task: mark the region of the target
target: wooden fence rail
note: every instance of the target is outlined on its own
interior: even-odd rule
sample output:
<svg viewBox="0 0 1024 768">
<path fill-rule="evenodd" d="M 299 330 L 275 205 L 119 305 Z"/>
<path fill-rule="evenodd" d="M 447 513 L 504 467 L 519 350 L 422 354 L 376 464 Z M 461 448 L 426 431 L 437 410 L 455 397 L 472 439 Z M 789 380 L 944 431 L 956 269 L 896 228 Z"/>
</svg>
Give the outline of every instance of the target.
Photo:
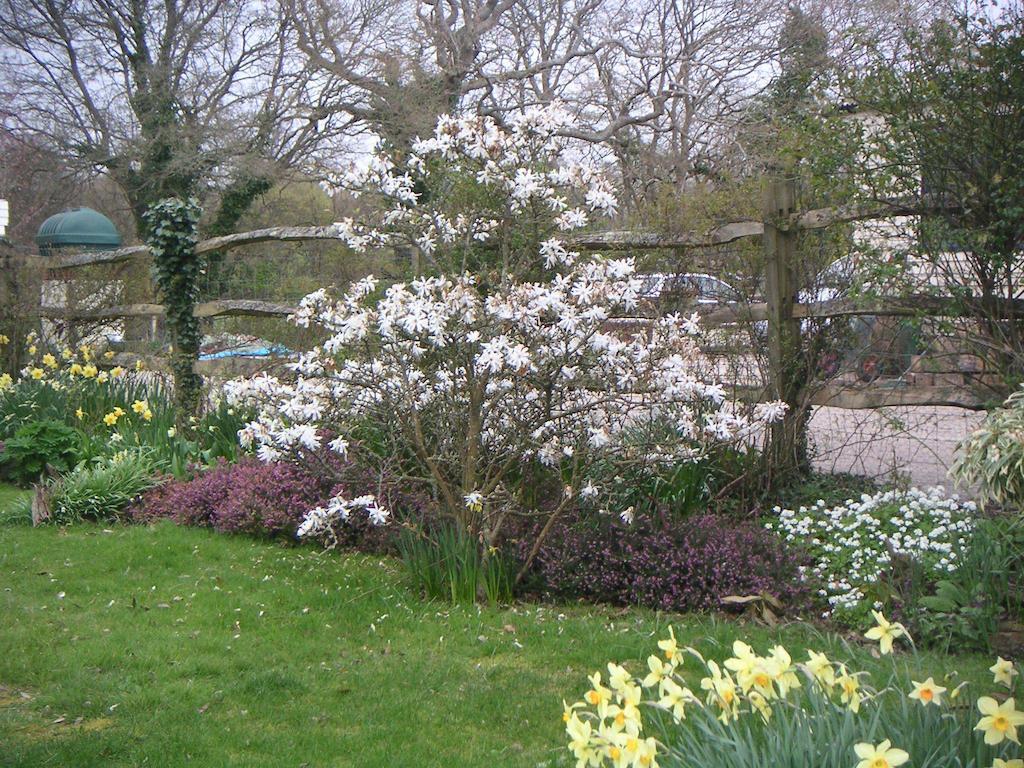
<svg viewBox="0 0 1024 768">
<path fill-rule="evenodd" d="M 798 319 L 823 319 L 859 316 L 930 317 L 961 317 L 979 311 L 981 301 L 946 296 L 910 295 L 861 301 L 844 298 L 812 303 L 796 303 L 792 305 L 792 317 Z M 296 311 L 297 307 L 268 301 L 247 299 L 223 299 L 196 304 L 194 315 L 199 318 L 208 318 L 232 316 L 286 317 Z M 41 315 L 48 318 L 70 320 L 99 320 L 136 317 L 162 316 L 165 310 L 161 304 L 142 303 L 85 310 L 67 310 L 51 307 L 42 307 Z M 724 302 L 694 307 L 704 325 L 717 326 L 745 322 L 767 321 L 768 317 L 768 304 L 764 302 L 745 303 Z M 1024 316 L 1024 299 L 1000 299 L 986 304 L 985 309 L 994 316 Z"/>
<path fill-rule="evenodd" d="M 748 389 L 740 393 L 749 400 L 781 397 L 792 405 L 803 403 L 850 408 L 878 408 L 893 405 L 954 405 L 966 408 L 982 408 L 982 399 L 962 387 L 946 386 L 899 388 L 864 387 L 824 383 L 809 389 L 808 382 L 794 378 L 792 362 L 800 352 L 800 320 L 808 318 L 837 318 L 864 315 L 908 317 L 926 316 L 949 317 L 968 316 L 980 309 L 977 300 L 942 296 L 918 295 L 858 301 L 845 298 L 813 303 L 799 303 L 793 268 L 797 232 L 868 220 L 938 213 L 949 209 L 923 205 L 919 201 L 881 200 L 822 209 L 797 211 L 795 182 L 774 177 L 766 179 L 761 219 L 728 222 L 702 232 L 671 234 L 631 231 L 587 233 L 572 239 L 572 246 L 584 250 L 627 251 L 661 249 L 709 248 L 751 237 L 761 237 L 765 249 L 766 301 L 751 304 L 727 303 L 695 308 L 710 326 L 749 322 L 766 322 L 771 387 Z M 260 243 L 277 242 L 340 241 L 338 227 L 332 226 L 266 228 L 203 240 L 195 246 L 198 253 L 212 253 Z M 145 245 L 106 251 L 51 256 L 38 259 L 48 278 L 66 280 L 74 269 L 96 265 L 116 265 L 151 256 Z M 282 303 L 250 299 L 223 299 L 197 304 L 194 314 L 201 318 L 238 316 L 286 317 L 296 308 Z M 161 304 L 145 302 L 83 310 L 43 307 L 42 316 L 65 321 L 155 317 L 165 313 Z M 1009 317 L 1024 317 L 1024 300 L 992 302 L 984 307 L 988 313 Z M 233 365 L 239 371 L 265 369 L 267 360 L 237 361 Z M 198 372 L 211 367 L 208 361 L 200 361 Z"/>
<path fill-rule="evenodd" d="M 670 235 L 632 230 L 610 231 L 584 234 L 571 239 L 572 245 L 581 249 L 619 251 L 628 250 L 714 247 L 750 237 L 763 236 L 765 229 L 764 221 L 743 220 L 722 224 L 704 232 L 688 232 Z M 901 216 L 932 214 L 951 209 L 920 204 L 916 201 L 883 200 L 873 202 L 810 210 L 786 215 L 774 225 L 782 231 L 819 229 L 837 224 Z M 269 242 L 340 241 L 340 231 L 335 225 L 323 226 L 273 227 L 206 239 L 196 244 L 197 253 L 209 253 Z M 43 262 L 45 269 L 57 271 L 92 265 L 121 263 L 137 258 L 150 256 L 147 245 L 137 245 L 113 250 L 44 257 Z"/>
</svg>

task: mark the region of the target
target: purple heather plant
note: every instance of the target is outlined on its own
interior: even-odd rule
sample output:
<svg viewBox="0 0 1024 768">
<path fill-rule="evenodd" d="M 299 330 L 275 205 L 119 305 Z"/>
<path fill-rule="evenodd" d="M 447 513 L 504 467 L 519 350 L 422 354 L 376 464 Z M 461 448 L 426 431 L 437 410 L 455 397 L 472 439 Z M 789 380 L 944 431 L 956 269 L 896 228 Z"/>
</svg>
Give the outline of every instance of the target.
<svg viewBox="0 0 1024 768">
<path fill-rule="evenodd" d="M 305 512 L 326 498 L 331 486 L 293 465 L 281 463 L 264 464 L 252 459 L 245 459 L 236 464 L 223 462 L 186 480 L 172 480 L 153 489 L 131 511 L 132 519 L 143 521 L 165 518 L 180 524 L 210 527 L 223 532 L 243 532 L 263 536 L 293 535 Z"/>
<path fill-rule="evenodd" d="M 546 595 L 561 598 L 579 598 L 621 605 L 637 605 L 669 611 L 723 610 L 722 597 L 768 593 L 789 605 L 804 602 L 806 587 L 798 578 L 798 560 L 780 540 L 753 523 L 707 514 L 681 519 L 640 516 L 629 526 L 614 520 L 579 517 L 565 521 L 547 539 L 535 562 L 534 573 Z"/>
<path fill-rule="evenodd" d="M 395 512 L 398 519 L 421 518 L 428 506 L 425 500 L 407 493 L 401 493 L 366 469 L 354 463 L 328 457 L 332 465 L 314 462 L 299 464 L 283 462 L 264 463 L 250 457 L 233 464 L 223 461 L 184 480 L 170 480 L 150 490 L 128 511 L 129 519 L 140 522 L 168 519 L 182 525 L 208 527 L 221 532 L 271 537 L 293 537 L 308 510 L 324 503 L 335 494 L 358 495 L 370 487 Z M 336 545 L 377 553 L 394 551 L 398 523 L 379 528 L 356 516 L 347 524 L 338 528 Z"/>
</svg>

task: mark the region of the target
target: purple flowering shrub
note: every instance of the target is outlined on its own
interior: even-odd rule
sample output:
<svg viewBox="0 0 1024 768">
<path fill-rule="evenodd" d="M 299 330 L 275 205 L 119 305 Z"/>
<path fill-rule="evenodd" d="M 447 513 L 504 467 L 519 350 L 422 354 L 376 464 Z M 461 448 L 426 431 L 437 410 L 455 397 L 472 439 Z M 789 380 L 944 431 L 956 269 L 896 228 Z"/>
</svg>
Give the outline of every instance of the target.
<svg viewBox="0 0 1024 768">
<path fill-rule="evenodd" d="M 798 557 L 787 551 L 781 541 L 755 524 L 717 515 L 705 514 L 681 519 L 641 516 L 628 526 L 612 520 L 577 516 L 561 523 L 546 539 L 532 567 L 535 584 L 550 597 L 577 598 L 620 605 L 637 605 L 669 611 L 721 610 L 724 596 L 769 593 L 789 605 L 805 602 L 806 587 L 798 578 Z"/>
<path fill-rule="evenodd" d="M 130 513 L 133 520 L 144 521 L 166 518 L 179 524 L 210 527 L 223 532 L 240 532 L 266 536 L 293 535 L 306 512 L 327 497 L 332 486 L 294 465 L 282 463 L 266 464 L 247 458 L 235 464 L 221 463 L 188 479 L 169 481 L 147 492 Z"/>
<path fill-rule="evenodd" d="M 264 463 L 250 457 L 233 464 L 223 462 L 183 480 L 170 480 L 148 491 L 129 512 L 129 518 L 140 523 L 166 518 L 179 524 L 206 527 L 225 533 L 241 533 L 269 537 L 293 537 L 308 510 L 327 502 L 334 494 L 359 495 L 371 488 L 401 517 L 420 514 L 425 505 L 417 497 L 397 492 L 368 470 L 356 464 L 327 456 L 323 460 L 300 465 L 286 462 Z M 337 530 L 336 545 L 374 552 L 387 552 L 394 550 L 397 524 L 380 527 L 370 525 L 364 516 L 354 516 Z"/>
</svg>

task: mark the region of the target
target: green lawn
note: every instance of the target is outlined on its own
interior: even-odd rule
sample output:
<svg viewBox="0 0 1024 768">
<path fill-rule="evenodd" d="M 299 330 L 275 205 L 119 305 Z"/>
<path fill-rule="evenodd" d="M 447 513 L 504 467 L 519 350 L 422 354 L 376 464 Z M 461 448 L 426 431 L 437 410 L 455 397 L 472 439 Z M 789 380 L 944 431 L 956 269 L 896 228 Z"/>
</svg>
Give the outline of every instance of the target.
<svg viewBox="0 0 1024 768">
<path fill-rule="evenodd" d="M 585 675 L 611 659 L 630 661 L 636 671 L 670 622 L 681 639 L 710 652 L 740 636 L 758 645 L 781 636 L 796 657 L 808 643 L 819 648 L 825 640 L 801 625 L 777 632 L 712 619 L 595 607 L 519 606 L 502 610 L 423 603 L 406 589 L 394 561 L 287 547 L 171 526 L 39 528 L 6 523 L 0 533 L 0 766 L 508 766 L 569 765 L 561 731 L 561 698 L 577 698 L 586 688 Z M 955 665 L 964 675 L 985 676 L 986 658 L 925 659 L 915 660 L 932 674 Z M 878 664 L 860 649 L 857 664 Z"/>
</svg>

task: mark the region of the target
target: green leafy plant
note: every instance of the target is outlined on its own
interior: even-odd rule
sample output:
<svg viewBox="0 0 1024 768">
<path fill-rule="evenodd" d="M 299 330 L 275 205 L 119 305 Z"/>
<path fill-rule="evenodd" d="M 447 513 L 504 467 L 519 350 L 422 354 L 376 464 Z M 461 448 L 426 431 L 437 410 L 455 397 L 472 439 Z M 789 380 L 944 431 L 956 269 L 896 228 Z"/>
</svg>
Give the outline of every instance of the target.
<svg viewBox="0 0 1024 768">
<path fill-rule="evenodd" d="M 49 488 L 51 515 L 48 521 L 57 524 L 69 524 L 84 520 L 105 521 L 117 520 L 125 509 L 145 491 L 158 484 L 159 463 L 153 459 L 152 452 L 144 450 L 125 450 L 109 458 L 105 457 L 91 463 L 80 465 L 69 473 L 51 482 Z"/>
<path fill-rule="evenodd" d="M 684 517 L 704 509 L 711 499 L 712 487 L 717 479 L 718 467 L 712 454 L 696 462 L 680 462 L 661 455 L 658 447 L 678 438 L 671 424 L 655 420 L 629 429 L 624 437 L 622 449 L 616 456 L 597 460 L 586 471 L 586 481 L 595 487 L 607 490 L 589 503 L 593 506 L 616 511 L 631 509 L 635 514 L 644 515 L 665 513 L 678 517 Z"/>
<path fill-rule="evenodd" d="M 930 593 L 908 600 L 905 612 L 921 637 L 927 637 L 930 644 L 945 650 L 990 650 L 1002 623 L 1007 620 L 1019 621 L 1024 614 L 1024 592 L 1021 588 L 1024 571 L 1024 523 L 1018 517 L 979 518 L 971 537 L 956 553 L 960 566 L 935 583 Z"/>
<path fill-rule="evenodd" d="M 45 472 L 48 466 L 57 471 L 68 471 L 77 461 L 80 443 L 79 432 L 58 421 L 45 420 L 29 423 L 19 428 L 12 437 L 6 441 L 0 459 L 8 474 L 17 482 L 32 482 L 38 480 Z"/>
<path fill-rule="evenodd" d="M 449 524 L 441 526 L 431 532 L 406 530 L 399 539 L 399 553 L 415 588 L 428 598 L 459 604 L 473 604 L 481 592 L 491 604 L 511 601 L 516 569 L 512 560 L 496 550 L 488 552 L 485 558 L 475 540 L 461 529 Z"/>
<path fill-rule="evenodd" d="M 1024 506 L 1024 386 L 1008 397 L 1001 407 L 990 412 L 979 427 L 961 444 L 951 474 L 966 485 L 977 486 L 980 500 L 1019 508 Z"/>
</svg>

